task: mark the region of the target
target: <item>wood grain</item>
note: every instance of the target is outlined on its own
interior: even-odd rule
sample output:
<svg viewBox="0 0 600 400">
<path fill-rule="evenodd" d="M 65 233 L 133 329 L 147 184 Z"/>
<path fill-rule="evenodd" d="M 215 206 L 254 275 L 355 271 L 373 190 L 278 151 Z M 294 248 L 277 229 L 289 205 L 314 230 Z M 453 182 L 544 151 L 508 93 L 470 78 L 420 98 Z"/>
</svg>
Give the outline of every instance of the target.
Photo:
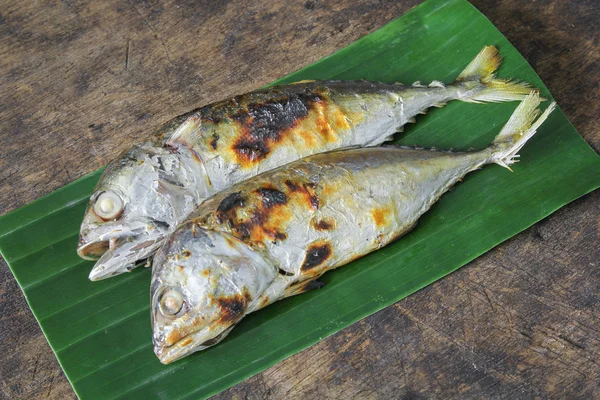
<svg viewBox="0 0 600 400">
<path fill-rule="evenodd" d="M 8 212 L 102 166 L 122 150 L 170 118 L 205 103 L 258 87 L 331 53 L 404 13 L 419 1 L 219 1 L 150 0 L 70 1 L 4 0 L 0 12 L 0 142 L 0 213 Z M 590 398 L 600 391 L 600 269 L 600 194 L 596 192 L 573 203 L 450 276 L 220 394 L 217 398 L 438 398 Z M 472 1 L 509 39 L 534 67 L 583 137 L 598 151 L 600 142 L 600 7 L 595 1 L 541 0 L 527 3 L 516 0 L 491 1 Z M 66 399 L 75 397 L 4 261 L 0 265 L 0 397 Z"/>
</svg>

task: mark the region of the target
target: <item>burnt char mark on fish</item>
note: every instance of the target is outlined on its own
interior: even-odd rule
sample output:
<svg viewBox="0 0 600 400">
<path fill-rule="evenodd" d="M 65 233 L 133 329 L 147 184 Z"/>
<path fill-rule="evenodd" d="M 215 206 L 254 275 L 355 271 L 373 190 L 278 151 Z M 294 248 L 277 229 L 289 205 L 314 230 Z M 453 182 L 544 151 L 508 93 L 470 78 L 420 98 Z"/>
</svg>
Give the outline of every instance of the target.
<svg viewBox="0 0 600 400">
<path fill-rule="evenodd" d="M 335 221 L 334 219 L 329 217 L 325 217 L 325 218 L 314 221 L 313 222 L 313 226 L 315 230 L 322 231 L 327 231 L 333 229 L 335 226 Z"/>
<path fill-rule="evenodd" d="M 214 150 L 216 150 L 218 146 L 219 135 L 217 133 L 213 133 L 210 143 L 211 148 Z"/>
<path fill-rule="evenodd" d="M 253 161 L 261 159 L 265 157 L 270 152 L 269 148 L 264 141 L 250 139 L 243 137 L 234 145 L 234 149 L 244 158 L 245 158 L 249 161 Z"/>
<path fill-rule="evenodd" d="M 266 99 L 260 102 L 249 103 L 247 110 L 231 115 L 232 119 L 238 122 L 242 130 L 240 137 L 233 145 L 233 150 L 239 158 L 242 164 L 251 164 L 263 159 L 271 152 L 273 145 L 281 141 L 286 131 L 291 130 L 303 119 L 307 117 L 313 103 L 322 101 L 318 94 L 307 91 L 303 93 L 289 93 L 282 98 Z"/>
<path fill-rule="evenodd" d="M 185 258 L 189 258 L 191 255 L 192 254 L 191 251 L 190 251 L 186 249 L 187 250 L 184 250 L 181 254 L 181 256 Z"/>
<path fill-rule="evenodd" d="M 237 238 L 244 241 L 261 242 L 268 240 L 273 242 L 286 240 L 288 236 L 281 228 L 281 219 L 286 215 L 282 211 L 282 207 L 286 205 L 288 200 L 286 194 L 271 186 L 264 186 L 244 195 L 240 192 L 230 194 L 222 200 L 217 209 L 216 217 L 218 223 L 227 223 Z M 239 208 L 244 208 L 244 212 L 238 213 Z"/>
<path fill-rule="evenodd" d="M 332 249 L 330 243 L 323 241 L 322 241 L 311 244 L 307 250 L 307 252 L 301 268 L 302 271 L 305 272 L 310 270 L 321 265 L 331 257 L 332 253 Z"/>
<path fill-rule="evenodd" d="M 276 240 L 272 241 L 274 242 L 277 240 L 281 241 L 286 240 L 288 236 L 287 235 L 286 233 L 278 231 L 273 229 L 274 230 L 265 230 L 267 233 L 268 234 Z"/>
<path fill-rule="evenodd" d="M 262 199 L 263 205 L 267 210 L 277 205 L 282 205 L 287 203 L 287 196 L 282 192 L 274 188 L 264 187 L 258 189 L 257 192 L 261 195 Z"/>
<path fill-rule="evenodd" d="M 331 224 L 324 220 L 320 220 L 316 222 L 314 226 L 316 230 L 328 230 L 331 228 Z"/>
<path fill-rule="evenodd" d="M 297 183 L 287 179 L 284 183 L 290 192 L 297 192 L 303 194 L 310 207 L 315 210 L 318 209 L 320 204 L 319 199 L 315 192 L 316 184 L 312 183 Z"/>
<path fill-rule="evenodd" d="M 371 213 L 373 220 L 377 228 L 382 228 L 386 226 L 389 222 L 389 217 L 392 211 L 389 208 L 385 207 L 380 207 L 373 209 Z"/>
<path fill-rule="evenodd" d="M 322 281 L 316 280 L 312 280 L 303 285 L 302 287 L 299 291 L 299 293 L 304 293 L 313 290 L 319 289 L 325 286 L 325 285 Z"/>
<path fill-rule="evenodd" d="M 229 195 L 222 200 L 217 209 L 218 213 L 226 213 L 237 207 L 242 207 L 244 204 L 244 199 L 240 192 L 236 192 Z"/>
<path fill-rule="evenodd" d="M 314 278 L 307 280 L 297 281 L 291 284 L 286 291 L 285 296 L 291 296 L 308 292 L 309 291 L 322 288 L 325 284 L 317 279 L 318 277 Z"/>
<path fill-rule="evenodd" d="M 244 315 L 251 300 L 251 296 L 245 287 L 242 294 L 236 294 L 231 296 L 215 298 L 214 301 L 221 310 L 221 315 L 220 322 L 226 324 L 237 321 Z"/>
<path fill-rule="evenodd" d="M 301 190 L 300 189 L 300 185 L 295 183 L 294 182 L 290 180 L 287 180 L 284 182 L 288 189 L 293 192 Z"/>
<path fill-rule="evenodd" d="M 280 275 L 289 276 L 294 276 L 294 273 L 289 272 L 284 270 L 280 268 L 278 268 L 278 272 Z"/>
</svg>

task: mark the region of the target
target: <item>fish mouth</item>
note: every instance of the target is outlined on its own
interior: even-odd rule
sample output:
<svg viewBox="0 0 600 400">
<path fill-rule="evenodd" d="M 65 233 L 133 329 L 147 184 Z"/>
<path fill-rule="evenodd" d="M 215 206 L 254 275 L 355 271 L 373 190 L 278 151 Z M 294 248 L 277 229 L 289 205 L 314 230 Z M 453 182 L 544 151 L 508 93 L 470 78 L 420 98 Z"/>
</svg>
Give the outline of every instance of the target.
<svg viewBox="0 0 600 400">
<path fill-rule="evenodd" d="M 140 235 L 129 237 L 123 240 L 109 240 L 109 248 L 98 260 L 92 269 L 89 275 L 89 280 L 96 281 L 112 277 L 132 270 L 142 264 L 141 261 L 147 259 L 152 256 L 155 250 L 161 245 L 163 236 L 159 235 Z"/>
<path fill-rule="evenodd" d="M 216 344 L 223 340 L 233 328 L 235 324 L 226 328 L 216 335 L 211 337 L 211 333 L 215 330 L 213 324 L 209 324 L 208 326 L 187 334 L 171 345 L 167 345 L 163 340 L 154 340 L 154 351 L 161 363 L 166 365 L 185 357 L 192 353 L 203 350 Z"/>
<path fill-rule="evenodd" d="M 84 238 L 80 238 L 79 245 L 77 249 L 77 254 L 83 259 L 93 261 L 97 261 L 108 251 L 115 248 L 117 245 L 117 239 L 118 238 L 114 237 L 109 239 L 97 239 L 89 242 L 85 242 Z"/>
</svg>

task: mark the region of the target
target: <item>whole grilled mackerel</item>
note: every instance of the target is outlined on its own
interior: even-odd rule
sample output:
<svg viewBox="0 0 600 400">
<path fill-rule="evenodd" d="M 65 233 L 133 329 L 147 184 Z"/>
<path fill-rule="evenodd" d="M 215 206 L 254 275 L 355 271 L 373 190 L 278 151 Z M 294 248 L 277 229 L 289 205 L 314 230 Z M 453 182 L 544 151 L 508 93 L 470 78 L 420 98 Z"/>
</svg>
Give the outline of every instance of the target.
<svg viewBox="0 0 600 400">
<path fill-rule="evenodd" d="M 429 86 L 376 83 L 363 81 L 308 81 L 262 89 L 203 107 L 171 121 L 145 142 L 134 146 L 108 165 L 92 195 L 81 228 L 78 252 L 81 257 L 98 260 L 90 275 L 91 280 L 102 279 L 131 270 L 137 261 L 151 256 L 166 236 L 205 199 L 241 181 L 306 156 L 343 148 L 376 146 L 389 139 L 416 115 L 433 106 L 441 106 L 452 99 L 470 102 L 521 100 L 530 90 L 526 84 L 496 79 L 493 73 L 501 63 L 496 47 L 485 47 L 450 86 L 434 80 Z"/>
<path fill-rule="evenodd" d="M 507 167 L 515 161 L 516 153 L 534 133 L 554 108 L 553 103 L 536 122 L 540 96 L 533 92 L 520 105 L 489 147 L 479 151 L 460 153 L 393 147 L 355 149 L 315 155 L 284 166 L 235 185 L 206 200 L 170 237 L 155 257 L 151 289 L 154 350 L 164 364 L 217 343 L 246 315 L 280 299 L 320 286 L 316 280 L 324 273 L 384 246 L 409 231 L 421 216 L 453 185 L 470 172 L 492 162 Z"/>
</svg>

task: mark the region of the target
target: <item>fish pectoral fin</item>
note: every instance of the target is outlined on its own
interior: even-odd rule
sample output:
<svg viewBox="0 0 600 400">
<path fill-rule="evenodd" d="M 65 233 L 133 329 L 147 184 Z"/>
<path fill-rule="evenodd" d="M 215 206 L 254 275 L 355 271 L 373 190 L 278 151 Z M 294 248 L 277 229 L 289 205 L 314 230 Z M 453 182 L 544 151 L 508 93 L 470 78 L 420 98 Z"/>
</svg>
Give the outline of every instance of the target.
<svg viewBox="0 0 600 400">
<path fill-rule="evenodd" d="M 166 145 L 177 147 L 181 145 L 188 147 L 192 147 L 201 140 L 199 129 L 201 124 L 201 118 L 199 114 L 194 112 L 177 127 L 177 128 L 166 141 Z"/>
<path fill-rule="evenodd" d="M 326 285 L 317 279 L 312 279 L 314 280 L 300 282 L 293 284 L 285 290 L 283 298 L 290 297 L 299 294 L 305 293 L 312 290 L 321 288 Z"/>
</svg>

